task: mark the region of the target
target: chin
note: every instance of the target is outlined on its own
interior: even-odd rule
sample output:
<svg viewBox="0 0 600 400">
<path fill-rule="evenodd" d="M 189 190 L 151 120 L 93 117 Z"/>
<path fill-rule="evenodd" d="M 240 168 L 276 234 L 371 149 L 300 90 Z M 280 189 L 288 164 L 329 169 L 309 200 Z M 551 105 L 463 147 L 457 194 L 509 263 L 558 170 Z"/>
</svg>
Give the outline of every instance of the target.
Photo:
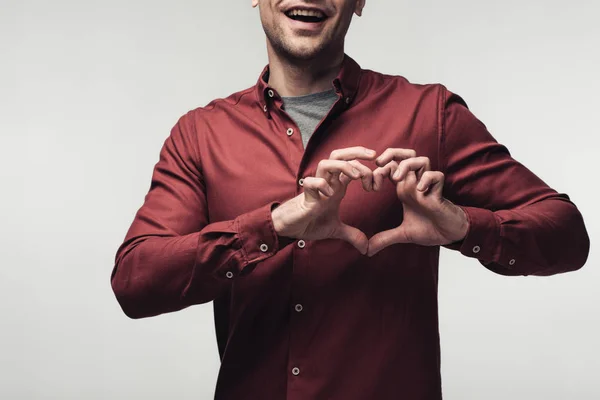
<svg viewBox="0 0 600 400">
<path fill-rule="evenodd" d="M 328 53 L 327 48 L 323 42 L 315 43 L 307 43 L 302 41 L 288 42 L 284 42 L 279 46 L 273 46 L 279 49 L 280 54 L 290 58 L 301 61 L 309 61 L 323 56 Z"/>
<path fill-rule="evenodd" d="M 288 51 L 288 56 L 295 59 L 302 60 L 306 61 L 314 59 L 319 57 L 322 53 L 319 49 L 311 48 L 298 48 Z"/>
<path fill-rule="evenodd" d="M 291 60 L 304 61 L 310 61 L 327 55 L 334 46 L 331 36 L 328 32 L 322 32 L 318 35 L 300 35 L 293 32 L 288 32 L 285 27 L 279 26 L 275 28 L 263 25 L 270 47 L 274 50 L 281 56 Z"/>
</svg>

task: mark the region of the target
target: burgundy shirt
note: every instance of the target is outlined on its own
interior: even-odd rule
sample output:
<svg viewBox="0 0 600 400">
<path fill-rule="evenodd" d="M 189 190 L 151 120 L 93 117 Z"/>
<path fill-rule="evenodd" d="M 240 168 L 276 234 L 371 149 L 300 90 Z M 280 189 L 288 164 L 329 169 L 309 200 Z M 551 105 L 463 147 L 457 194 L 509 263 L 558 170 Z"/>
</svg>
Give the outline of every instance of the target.
<svg viewBox="0 0 600 400">
<path fill-rule="evenodd" d="M 416 85 L 403 78 L 361 69 L 348 55 L 333 85 L 339 98 L 303 149 L 299 129 L 285 112 L 279 94 L 267 85 L 267 66 L 255 86 L 187 113 L 179 120 L 164 143 L 152 177 L 150 189 L 117 253 L 111 279 L 113 290 L 125 314 L 132 318 L 150 317 L 213 301 L 218 346 L 222 362 L 215 391 L 215 399 L 329 399 L 333 400 L 368 399 L 440 400 L 441 388 L 437 297 L 439 246 L 394 244 L 369 259 L 343 240 L 293 240 L 275 235 L 270 212 L 272 206 L 302 193 L 302 177 L 314 176 L 319 161 L 328 158 L 332 150 L 360 145 L 382 152 L 388 148 L 415 149 L 418 155 L 430 157 L 432 169 L 445 173 L 444 197 L 465 209 L 471 226 L 464 241 L 447 246 L 481 262 L 484 267 L 501 275 L 549 275 L 578 269 L 585 263 L 590 245 L 581 214 L 565 194 L 559 194 L 513 158 L 468 109 L 463 100 L 440 85 Z M 381 192 L 364 192 L 359 181 L 351 183 L 340 209 L 341 219 L 370 235 L 400 225 L 404 211 L 389 180 Z"/>
</svg>

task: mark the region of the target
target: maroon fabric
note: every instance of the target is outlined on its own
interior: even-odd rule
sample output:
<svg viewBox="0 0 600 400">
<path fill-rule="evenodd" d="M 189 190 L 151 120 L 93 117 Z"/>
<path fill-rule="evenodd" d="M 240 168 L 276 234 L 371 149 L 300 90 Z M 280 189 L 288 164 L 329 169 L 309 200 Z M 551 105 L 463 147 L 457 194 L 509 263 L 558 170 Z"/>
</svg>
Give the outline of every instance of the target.
<svg viewBox="0 0 600 400">
<path fill-rule="evenodd" d="M 565 194 L 558 194 L 511 156 L 469 111 L 462 99 L 439 85 L 415 85 L 402 78 L 362 69 L 347 55 L 340 73 L 333 83 L 339 98 L 303 150 L 299 129 L 283 110 L 281 98 L 266 85 L 267 66 L 255 86 L 187 113 L 180 119 L 165 142 L 153 174 L 150 189 L 117 253 L 111 283 L 120 305 L 130 318 L 150 317 L 214 300 L 217 337 L 222 362 L 215 394 L 216 399 L 377 399 L 432 400 L 441 398 L 437 294 L 439 248 L 406 244 L 392 245 L 370 259 L 340 240 L 307 241 L 304 248 L 295 240 L 279 237 L 274 232 L 270 213 L 271 207 L 301 193 L 300 178 L 314 175 L 319 161 L 329 157 L 332 150 L 361 145 L 383 152 L 386 148 L 408 148 L 430 158 L 432 168 L 446 174 L 445 197 L 466 210 L 471 228 L 463 242 L 447 246 L 480 261 L 488 269 L 502 275 L 549 275 L 581 268 L 588 256 L 589 240 L 580 213 Z M 358 182 L 351 183 L 341 207 L 341 220 L 364 231 L 369 236 L 402 222 L 402 207 L 389 180 L 381 192 L 366 193 Z"/>
</svg>

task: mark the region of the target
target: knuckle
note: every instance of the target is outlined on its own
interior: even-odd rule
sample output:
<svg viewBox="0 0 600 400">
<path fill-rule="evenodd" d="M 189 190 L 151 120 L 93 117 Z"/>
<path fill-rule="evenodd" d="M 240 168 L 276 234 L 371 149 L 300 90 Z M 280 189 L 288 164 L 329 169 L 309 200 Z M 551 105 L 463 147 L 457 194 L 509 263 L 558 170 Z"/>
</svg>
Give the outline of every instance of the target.
<svg viewBox="0 0 600 400">
<path fill-rule="evenodd" d="M 369 168 L 366 167 L 361 164 L 359 164 L 354 167 L 364 176 L 371 176 L 372 172 Z"/>
</svg>

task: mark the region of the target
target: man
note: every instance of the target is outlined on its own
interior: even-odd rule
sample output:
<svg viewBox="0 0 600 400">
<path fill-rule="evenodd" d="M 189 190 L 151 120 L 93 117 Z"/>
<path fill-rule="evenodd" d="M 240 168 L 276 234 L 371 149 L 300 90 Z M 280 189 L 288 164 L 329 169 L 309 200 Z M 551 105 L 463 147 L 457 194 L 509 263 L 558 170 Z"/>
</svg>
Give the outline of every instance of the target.
<svg viewBox="0 0 600 400">
<path fill-rule="evenodd" d="M 512 157 L 468 110 L 463 100 L 440 85 L 415 85 L 400 77 L 363 70 L 344 51 L 344 39 L 354 13 L 360 17 L 366 0 L 252 0 L 252 7 L 258 7 L 266 36 L 269 62 L 255 86 L 187 113 L 177 122 L 161 151 L 148 194 L 118 252 L 111 280 L 117 298 L 127 316 L 141 318 L 179 310 L 192 305 L 214 301 L 217 338 L 222 362 L 215 394 L 216 399 L 441 399 L 440 356 L 437 311 L 438 251 L 442 245 L 479 260 L 487 268 L 501 275 L 548 275 L 579 269 L 587 259 L 589 241 L 581 215 L 566 195 L 557 193 Z"/>
</svg>

